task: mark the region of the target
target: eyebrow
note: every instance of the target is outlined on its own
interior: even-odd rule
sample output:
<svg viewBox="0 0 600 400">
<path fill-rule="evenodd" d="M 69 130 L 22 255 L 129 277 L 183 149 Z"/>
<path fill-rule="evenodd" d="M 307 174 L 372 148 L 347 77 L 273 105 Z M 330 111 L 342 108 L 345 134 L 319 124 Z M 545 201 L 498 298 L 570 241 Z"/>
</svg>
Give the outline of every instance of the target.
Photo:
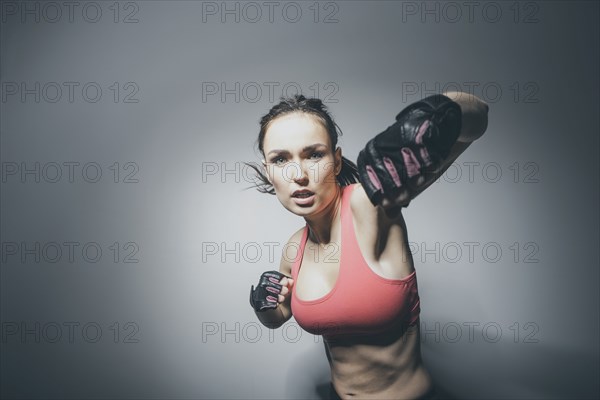
<svg viewBox="0 0 600 400">
<path fill-rule="evenodd" d="M 327 148 L 327 145 L 326 145 L 322 143 L 315 143 L 317 144 L 310 145 L 303 148 L 302 151 L 304 153 L 314 150 L 320 147 L 323 147 Z M 266 155 L 271 155 L 272 153 L 279 154 L 289 154 L 289 151 L 286 150 L 276 149 L 271 151 Z"/>
</svg>

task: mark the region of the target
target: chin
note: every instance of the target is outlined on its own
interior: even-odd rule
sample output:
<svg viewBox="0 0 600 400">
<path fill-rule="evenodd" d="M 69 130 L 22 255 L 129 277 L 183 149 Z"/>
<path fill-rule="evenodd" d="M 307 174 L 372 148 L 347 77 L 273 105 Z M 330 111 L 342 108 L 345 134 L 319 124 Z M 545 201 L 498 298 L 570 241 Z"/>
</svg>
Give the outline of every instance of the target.
<svg viewBox="0 0 600 400">
<path fill-rule="evenodd" d="M 302 207 L 295 204 L 291 204 L 290 206 L 286 207 L 286 209 L 296 215 L 301 216 L 305 216 L 310 214 L 314 211 L 315 207 L 314 203 L 312 206 L 308 207 Z"/>
<path fill-rule="evenodd" d="M 293 200 L 289 199 L 291 200 L 286 204 L 284 206 L 286 209 L 294 214 L 299 216 L 303 216 L 303 217 L 313 213 L 317 209 L 319 205 L 317 201 L 315 201 L 312 205 L 308 206 L 302 206 L 295 204 Z"/>
</svg>

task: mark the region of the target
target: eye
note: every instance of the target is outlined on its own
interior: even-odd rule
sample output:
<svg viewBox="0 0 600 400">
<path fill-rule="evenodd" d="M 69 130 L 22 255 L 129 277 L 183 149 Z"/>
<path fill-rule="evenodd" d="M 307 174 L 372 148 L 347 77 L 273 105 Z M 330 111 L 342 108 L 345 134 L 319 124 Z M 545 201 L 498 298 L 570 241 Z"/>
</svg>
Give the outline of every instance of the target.
<svg viewBox="0 0 600 400">
<path fill-rule="evenodd" d="M 271 163 L 275 164 L 276 165 L 283 165 L 285 161 L 285 158 L 281 156 L 278 156 L 271 159 Z"/>
<path fill-rule="evenodd" d="M 310 158 L 313 159 L 318 159 L 323 158 L 324 154 L 324 153 L 316 151 L 312 153 Z"/>
</svg>

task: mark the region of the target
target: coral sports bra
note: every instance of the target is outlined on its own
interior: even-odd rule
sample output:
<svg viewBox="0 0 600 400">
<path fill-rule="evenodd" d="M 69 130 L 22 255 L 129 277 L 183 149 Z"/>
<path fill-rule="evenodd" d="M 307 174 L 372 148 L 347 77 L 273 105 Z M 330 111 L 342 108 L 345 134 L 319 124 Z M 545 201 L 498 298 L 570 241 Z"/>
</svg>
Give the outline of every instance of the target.
<svg viewBox="0 0 600 400">
<path fill-rule="evenodd" d="M 394 329 L 416 324 L 420 314 L 420 302 L 415 271 L 403 279 L 387 279 L 375 273 L 368 265 L 362 255 L 356 239 L 350 204 L 350 197 L 356 184 L 343 187 L 341 210 L 341 251 L 340 268 L 336 283 L 330 292 L 320 298 L 313 300 L 301 300 L 296 293 L 296 286 L 293 287 L 291 304 L 293 316 L 302 328 L 311 333 L 328 337 L 343 335 L 352 335 L 380 333 Z M 301 266 L 309 229 L 307 224 L 303 232 L 298 253 L 292 267 L 292 277 L 296 282 Z"/>
</svg>

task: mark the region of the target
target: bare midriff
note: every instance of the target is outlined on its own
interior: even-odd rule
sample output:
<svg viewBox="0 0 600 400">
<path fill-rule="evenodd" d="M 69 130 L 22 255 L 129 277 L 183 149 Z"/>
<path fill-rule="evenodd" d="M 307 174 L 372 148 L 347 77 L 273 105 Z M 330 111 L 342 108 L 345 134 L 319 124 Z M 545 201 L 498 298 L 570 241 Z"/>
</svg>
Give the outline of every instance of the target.
<svg viewBox="0 0 600 400">
<path fill-rule="evenodd" d="M 325 345 L 331 369 L 332 381 L 335 390 L 342 399 L 416 399 L 424 395 L 431 389 L 432 383 L 431 377 L 423 365 L 420 350 L 420 336 L 419 325 L 415 324 L 402 329 L 375 335 L 339 337 L 325 338 Z"/>
</svg>

